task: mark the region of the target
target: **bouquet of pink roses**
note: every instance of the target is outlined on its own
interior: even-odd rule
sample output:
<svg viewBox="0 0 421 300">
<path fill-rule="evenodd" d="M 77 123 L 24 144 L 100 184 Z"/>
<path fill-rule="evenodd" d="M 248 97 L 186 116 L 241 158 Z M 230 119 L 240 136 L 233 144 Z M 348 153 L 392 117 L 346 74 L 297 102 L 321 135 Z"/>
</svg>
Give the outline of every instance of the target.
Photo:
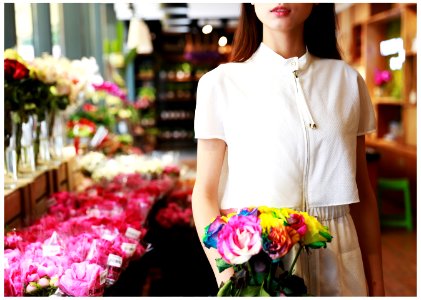
<svg viewBox="0 0 421 300">
<path fill-rule="evenodd" d="M 243 208 L 236 213 L 232 213 L 225 216 L 218 216 L 206 227 L 203 242 L 206 248 L 216 248 L 222 257 L 216 260 L 219 272 L 231 267 L 234 269 L 234 275 L 219 289 L 218 296 L 302 296 L 307 295 L 307 289 L 302 278 L 293 274 L 296 262 L 303 249 L 308 251 L 312 249 L 325 248 L 327 243 L 332 239 L 327 227 L 321 225 L 316 218 L 305 213 L 286 208 L 279 209 L 263 206 L 255 208 Z M 285 270 L 283 259 L 296 244 L 299 248 L 296 255 L 289 269 Z"/>
</svg>

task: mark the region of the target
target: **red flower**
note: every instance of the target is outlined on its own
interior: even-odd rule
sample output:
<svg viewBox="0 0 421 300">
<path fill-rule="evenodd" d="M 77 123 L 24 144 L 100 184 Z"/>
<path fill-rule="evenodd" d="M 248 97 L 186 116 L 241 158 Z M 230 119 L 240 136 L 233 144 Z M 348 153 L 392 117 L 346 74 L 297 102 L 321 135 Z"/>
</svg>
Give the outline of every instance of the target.
<svg viewBox="0 0 421 300">
<path fill-rule="evenodd" d="M 82 108 L 83 108 L 84 111 L 89 112 L 93 112 L 97 111 L 97 107 L 91 104 L 87 103 L 85 104 L 84 104 Z"/>
<path fill-rule="evenodd" d="M 4 59 L 4 69 L 5 79 L 8 80 L 19 80 L 24 79 L 29 77 L 29 69 L 24 65 L 16 60 L 8 59 Z"/>
</svg>

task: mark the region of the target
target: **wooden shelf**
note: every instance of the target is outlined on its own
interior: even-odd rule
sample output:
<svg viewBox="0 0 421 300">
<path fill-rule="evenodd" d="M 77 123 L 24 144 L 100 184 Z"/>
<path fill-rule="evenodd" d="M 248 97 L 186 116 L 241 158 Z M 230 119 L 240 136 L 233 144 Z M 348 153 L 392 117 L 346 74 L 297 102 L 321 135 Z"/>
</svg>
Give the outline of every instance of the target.
<svg viewBox="0 0 421 300">
<path fill-rule="evenodd" d="M 164 82 L 173 83 L 181 83 L 192 82 L 196 82 L 199 80 L 195 78 L 187 78 L 185 79 L 160 79 L 161 82 L 166 83 Z"/>
<path fill-rule="evenodd" d="M 409 145 L 396 141 L 391 141 L 380 138 L 377 139 L 373 138 L 368 138 L 367 136 L 366 141 L 366 146 L 373 147 L 378 148 L 376 147 L 381 147 L 389 150 L 393 150 L 401 154 L 409 155 L 415 157 L 416 157 L 417 152 L 417 148 L 418 147 Z"/>
<path fill-rule="evenodd" d="M 417 52 L 415 51 L 410 50 L 405 52 L 407 58 L 408 57 L 413 57 L 417 56 Z"/>
<path fill-rule="evenodd" d="M 390 105 L 401 106 L 404 104 L 402 100 L 400 99 L 385 97 L 382 97 L 378 98 L 373 98 L 373 103 L 377 105 Z"/>
<path fill-rule="evenodd" d="M 372 24 L 376 24 L 381 23 L 388 22 L 392 20 L 398 19 L 401 15 L 402 11 L 402 8 L 398 7 L 379 13 L 375 14 L 376 15 L 371 16 L 367 22 L 369 25 Z"/>
<path fill-rule="evenodd" d="M 193 97 L 185 98 L 176 98 L 178 97 L 172 98 L 166 98 L 158 97 L 158 101 L 165 102 L 192 102 L 196 100 L 197 99 Z"/>
</svg>

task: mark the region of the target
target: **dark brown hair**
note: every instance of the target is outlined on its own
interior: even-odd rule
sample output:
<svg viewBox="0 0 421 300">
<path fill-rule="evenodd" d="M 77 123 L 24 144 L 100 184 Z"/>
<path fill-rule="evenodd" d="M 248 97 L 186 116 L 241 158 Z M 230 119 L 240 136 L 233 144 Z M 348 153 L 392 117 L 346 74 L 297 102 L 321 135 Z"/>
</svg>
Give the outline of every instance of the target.
<svg viewBox="0 0 421 300">
<path fill-rule="evenodd" d="M 313 6 L 310 16 L 306 20 L 304 24 L 304 40 L 309 52 L 313 55 L 321 58 L 342 59 L 336 37 L 337 23 L 334 3 L 321 3 Z M 239 19 L 239 23 L 234 36 L 233 45 L 230 61 L 237 62 L 243 62 L 250 58 L 257 49 L 262 41 L 263 35 L 263 25 L 256 15 L 253 5 L 243 2 Z"/>
</svg>

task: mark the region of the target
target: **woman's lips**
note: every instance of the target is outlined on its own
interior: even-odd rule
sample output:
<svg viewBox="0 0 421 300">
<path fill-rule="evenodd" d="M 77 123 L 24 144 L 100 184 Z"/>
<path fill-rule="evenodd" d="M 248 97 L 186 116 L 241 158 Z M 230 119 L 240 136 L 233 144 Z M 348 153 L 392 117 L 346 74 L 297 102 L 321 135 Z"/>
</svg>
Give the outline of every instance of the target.
<svg viewBox="0 0 421 300">
<path fill-rule="evenodd" d="M 277 16 L 280 17 L 288 16 L 290 14 L 291 10 L 285 7 L 281 6 L 278 6 L 274 8 L 270 11 L 273 13 Z"/>
</svg>

